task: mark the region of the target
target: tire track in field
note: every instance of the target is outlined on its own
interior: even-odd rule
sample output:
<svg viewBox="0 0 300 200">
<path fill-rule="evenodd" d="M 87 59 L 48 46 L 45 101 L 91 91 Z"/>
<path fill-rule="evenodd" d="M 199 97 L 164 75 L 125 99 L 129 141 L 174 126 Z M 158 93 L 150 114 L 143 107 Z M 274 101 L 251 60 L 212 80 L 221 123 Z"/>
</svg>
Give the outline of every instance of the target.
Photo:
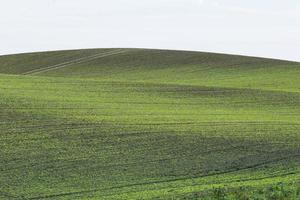
<svg viewBox="0 0 300 200">
<path fill-rule="evenodd" d="M 103 191 L 126 188 L 127 187 L 142 186 L 154 184 L 167 183 L 178 181 L 183 181 L 191 179 L 204 178 L 205 178 L 232 173 L 255 168 L 263 166 L 267 164 L 274 163 L 290 159 L 296 157 L 300 157 L 300 155 L 299 154 L 295 154 L 287 157 L 281 158 L 276 159 L 265 162 L 253 164 L 237 170 L 235 169 L 231 169 L 226 171 L 214 173 L 213 174 L 201 175 L 200 176 L 196 175 L 192 177 L 185 177 L 168 180 L 154 181 L 142 183 L 136 183 L 127 185 L 111 187 L 110 188 L 98 189 L 86 190 L 74 192 L 71 192 L 56 194 L 41 196 L 26 198 L 31 200 L 38 199 L 48 199 L 67 196 L 78 195 L 86 194 Z M 288 174 L 285 175 L 293 174 L 292 172 Z"/>
<path fill-rule="evenodd" d="M 284 173 L 277 175 L 263 176 L 265 177 L 255 178 L 242 179 L 239 181 L 235 180 L 231 181 L 221 182 L 222 183 L 232 183 L 241 182 L 256 181 L 269 179 L 271 178 L 284 177 L 298 173 L 299 172 L 291 172 L 287 173 Z M 167 187 L 162 187 L 159 189 L 167 189 L 165 188 L 171 189 L 175 189 L 187 187 L 189 186 L 187 185 L 183 186 L 179 186 Z M 120 195 L 124 194 L 124 192 L 120 192 L 122 193 L 117 193 L 105 195 L 101 195 L 101 197 L 107 197 L 111 196 Z M 191 186 L 197 186 L 206 185 L 208 184 L 194 184 Z M 146 191 L 153 191 L 158 189 L 149 189 L 149 187 Z M 143 192 L 145 189 L 141 190 L 137 190 L 133 192 Z M 192 193 L 188 193 L 186 194 L 191 194 L 195 192 L 190 192 Z"/>
<path fill-rule="evenodd" d="M 127 187 L 138 186 L 144 185 L 142 184 L 131 184 L 130 186 L 116 187 L 112 187 L 108 189 L 101 189 L 87 190 L 75 192 L 64 193 L 49 195 L 34 197 L 28 198 L 26 198 L 30 200 L 41 199 L 50 199 L 59 197 L 63 197 L 75 195 L 80 195 L 98 192 L 102 191 L 106 191 L 112 189 L 119 189 Z M 249 179 L 244 179 L 238 182 L 243 182 L 259 180 L 264 180 L 270 178 L 282 177 L 292 175 L 296 173 L 297 172 L 290 172 L 288 173 L 283 173 L 285 174 L 267 176 L 259 178 Z M 173 180 L 172 180 L 170 181 L 162 181 L 152 182 L 148 184 L 152 184 L 163 183 L 172 182 Z M 233 183 L 238 181 L 232 181 L 230 182 L 225 182 L 228 183 Z M 111 195 L 102 195 L 105 196 L 113 196 Z M 116 195 L 119 195 L 124 193 L 120 193 Z M 177 187 L 171 187 L 174 188 L 179 188 Z M 149 189 L 152 190 L 156 190 L 154 189 Z M 188 177 L 186 180 L 189 179 Z M 174 180 L 175 182 L 176 181 L 178 180 Z M 147 189 L 148 191 L 150 190 L 148 189 Z M 115 195 L 117 194 L 112 194 Z"/>
<path fill-rule="evenodd" d="M 121 50 L 113 50 L 108 52 L 104 52 L 90 56 L 84 57 L 69 61 L 54 65 L 42 68 L 36 69 L 24 73 L 21 75 L 33 75 L 45 72 L 62 68 L 76 64 L 79 64 L 94 60 L 96 59 L 105 57 L 119 54 L 127 52 L 129 50 L 125 50 L 119 49 Z"/>
<path fill-rule="evenodd" d="M 9 168 L 0 170 L 1 172 L 5 172 L 13 170 L 18 170 L 18 169 L 35 167 L 40 166 L 45 166 L 43 169 L 41 170 L 49 170 L 66 169 L 74 167 L 73 163 L 90 160 L 92 159 L 87 157 L 81 157 L 83 158 L 78 158 L 67 160 L 55 160 L 43 162 L 38 162 L 30 163 L 27 165 L 22 165 L 15 167 L 11 167 L 5 166 Z M 104 169 L 117 167 L 126 166 L 131 166 L 148 163 L 152 163 L 159 162 L 175 160 L 186 158 L 190 158 L 197 157 L 199 156 L 192 153 L 183 153 L 182 155 L 176 156 L 172 156 L 167 158 L 159 159 L 155 159 L 145 160 L 141 162 L 133 162 L 121 163 L 117 163 L 110 165 L 96 165 L 91 168 L 99 168 Z M 233 146 L 230 144 L 228 148 L 212 149 L 206 151 L 202 151 L 201 154 L 208 154 L 222 152 L 227 152 L 232 150 L 241 149 L 239 150 L 244 151 L 243 149 L 244 145 L 238 146 Z M 46 166 L 44 165 L 58 163 L 61 162 L 65 162 L 65 163 L 59 166 Z M 258 147 L 261 145 L 256 145 L 254 146 Z M 264 152 L 267 153 L 271 153 L 269 152 Z M 143 134 L 147 134 L 147 131 L 146 133 Z"/>
<path fill-rule="evenodd" d="M 122 163 L 118 163 L 106 165 L 98 165 L 92 166 L 88 169 L 93 169 L 95 168 L 103 170 L 108 169 L 127 166 L 134 166 L 143 164 L 147 164 L 154 163 L 171 161 L 185 158 L 189 158 L 198 157 L 197 155 L 194 155 L 190 153 L 188 154 L 184 154 L 179 156 L 175 156 L 158 159 L 153 159 L 141 161 Z M 73 168 L 78 161 L 80 162 L 89 160 L 89 158 L 78 158 L 80 159 L 67 160 L 63 165 L 57 166 L 44 166 L 46 167 L 41 170 L 48 170 L 52 171 L 57 170 L 67 170 Z M 213 149 L 203 152 L 200 153 L 202 154 L 206 154 L 215 153 L 223 151 L 225 151 L 225 152 L 241 148 L 242 146 L 234 146 L 232 147 L 220 149 Z M 52 164 L 58 161 L 56 160 L 52 161 L 51 161 L 43 163 L 32 163 L 34 164 L 29 167 L 43 166 L 42 165 L 49 163 L 47 164 Z M 21 167 L 11 169 L 11 168 L 8 170 L 13 170 L 21 168 L 25 166 L 19 166 Z"/>
</svg>

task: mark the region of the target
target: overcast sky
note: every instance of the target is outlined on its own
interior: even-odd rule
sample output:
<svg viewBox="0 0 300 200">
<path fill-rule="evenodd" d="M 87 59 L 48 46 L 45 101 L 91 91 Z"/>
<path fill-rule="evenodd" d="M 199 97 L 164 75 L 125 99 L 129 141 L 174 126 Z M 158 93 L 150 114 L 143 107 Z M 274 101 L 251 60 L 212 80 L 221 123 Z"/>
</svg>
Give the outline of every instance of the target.
<svg viewBox="0 0 300 200">
<path fill-rule="evenodd" d="M 180 49 L 219 52 L 279 58 L 300 61 L 300 0 L 0 0 L 0 54 L 64 49 L 85 48 L 126 47 L 158 48 L 169 49 Z"/>
</svg>

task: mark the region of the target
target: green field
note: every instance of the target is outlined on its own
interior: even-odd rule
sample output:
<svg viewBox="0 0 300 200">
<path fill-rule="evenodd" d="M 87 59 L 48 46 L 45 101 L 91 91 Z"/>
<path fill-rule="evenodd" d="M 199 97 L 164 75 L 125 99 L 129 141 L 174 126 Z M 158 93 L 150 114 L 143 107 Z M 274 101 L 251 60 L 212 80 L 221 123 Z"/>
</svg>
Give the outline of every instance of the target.
<svg viewBox="0 0 300 200">
<path fill-rule="evenodd" d="M 209 53 L 177 51 L 134 49 L 92 49 L 9 55 L 0 57 L 0 199 L 244 199 L 300 199 L 300 63 L 269 59 Z"/>
</svg>

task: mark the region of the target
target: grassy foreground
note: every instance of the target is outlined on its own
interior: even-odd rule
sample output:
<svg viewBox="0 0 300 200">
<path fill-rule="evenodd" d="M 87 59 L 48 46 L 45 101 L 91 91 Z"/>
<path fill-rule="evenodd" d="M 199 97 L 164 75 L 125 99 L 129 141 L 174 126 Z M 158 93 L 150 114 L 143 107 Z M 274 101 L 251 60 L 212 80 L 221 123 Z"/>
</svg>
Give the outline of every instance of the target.
<svg viewBox="0 0 300 200">
<path fill-rule="evenodd" d="M 296 199 L 300 198 L 300 63 L 286 61 L 209 53 L 135 49 L 93 49 L 87 50 L 62 51 L 0 56 L 0 199 Z"/>
</svg>

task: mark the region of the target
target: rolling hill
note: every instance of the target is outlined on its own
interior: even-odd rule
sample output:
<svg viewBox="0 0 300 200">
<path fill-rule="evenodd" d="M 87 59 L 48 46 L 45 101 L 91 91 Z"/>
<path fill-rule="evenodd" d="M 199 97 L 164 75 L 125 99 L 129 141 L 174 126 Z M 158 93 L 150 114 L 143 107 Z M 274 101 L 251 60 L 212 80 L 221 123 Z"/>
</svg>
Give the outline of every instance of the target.
<svg viewBox="0 0 300 200">
<path fill-rule="evenodd" d="M 0 56 L 0 199 L 226 199 L 252 199 L 300 199 L 300 63 L 270 59 L 231 55 L 198 52 L 140 49 L 91 49 L 32 53 Z"/>
</svg>

